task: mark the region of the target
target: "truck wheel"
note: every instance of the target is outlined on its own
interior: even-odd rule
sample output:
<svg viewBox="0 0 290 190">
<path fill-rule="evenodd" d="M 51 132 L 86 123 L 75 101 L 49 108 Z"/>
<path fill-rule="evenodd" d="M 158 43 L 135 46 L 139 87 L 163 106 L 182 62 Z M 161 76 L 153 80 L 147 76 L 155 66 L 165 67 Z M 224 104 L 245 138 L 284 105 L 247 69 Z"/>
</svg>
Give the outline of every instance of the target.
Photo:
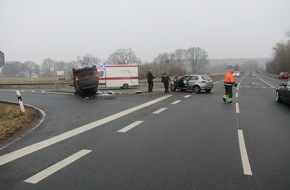
<svg viewBox="0 0 290 190">
<path fill-rule="evenodd" d="M 127 84 L 123 84 L 122 88 L 124 89 L 128 89 L 129 87 L 129 85 Z"/>
</svg>

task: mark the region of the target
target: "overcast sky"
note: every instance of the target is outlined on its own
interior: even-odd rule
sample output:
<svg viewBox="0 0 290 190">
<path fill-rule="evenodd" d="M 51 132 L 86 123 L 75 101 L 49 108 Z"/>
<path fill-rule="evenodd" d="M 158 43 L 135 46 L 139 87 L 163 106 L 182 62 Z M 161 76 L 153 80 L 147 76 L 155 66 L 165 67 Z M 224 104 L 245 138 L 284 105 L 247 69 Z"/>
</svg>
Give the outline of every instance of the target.
<svg viewBox="0 0 290 190">
<path fill-rule="evenodd" d="M 282 40 L 287 40 L 286 32 L 290 31 L 290 0 L 284 0 L 0 0 L 0 51 L 4 52 L 6 61 L 33 61 L 40 65 L 45 58 L 51 58 L 57 61 L 69 61 L 76 60 L 78 56 L 82 56 L 88 53 L 105 60 L 116 50 L 122 48 L 132 48 L 138 57 L 144 62 L 151 62 L 159 53 L 172 52 L 179 48 L 201 47 L 207 51 L 210 59 L 231 58 L 268 58 L 272 56 L 272 49 L 274 45 Z"/>
</svg>

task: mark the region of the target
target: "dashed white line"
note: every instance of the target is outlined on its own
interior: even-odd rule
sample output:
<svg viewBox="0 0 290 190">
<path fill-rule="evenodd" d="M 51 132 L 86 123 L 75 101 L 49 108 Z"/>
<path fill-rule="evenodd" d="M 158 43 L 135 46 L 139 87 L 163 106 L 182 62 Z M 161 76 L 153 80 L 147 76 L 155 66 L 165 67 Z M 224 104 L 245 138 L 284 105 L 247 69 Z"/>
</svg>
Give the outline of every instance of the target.
<svg viewBox="0 0 290 190">
<path fill-rule="evenodd" d="M 125 133 L 135 127 L 142 123 L 144 121 L 137 121 L 127 126 L 122 129 L 121 129 L 117 132 L 121 133 Z"/>
<path fill-rule="evenodd" d="M 240 113 L 239 106 L 238 102 L 237 104 L 236 102 L 236 113 Z"/>
<path fill-rule="evenodd" d="M 240 150 L 241 157 L 243 169 L 245 175 L 252 175 L 252 172 L 248 157 L 248 156 L 245 143 L 244 138 L 243 132 L 242 130 L 238 130 L 238 134 Z"/>
<path fill-rule="evenodd" d="M 166 110 L 168 108 L 160 108 L 160 109 L 155 111 L 155 112 L 152 113 L 154 114 L 158 114 Z"/>
<path fill-rule="evenodd" d="M 163 96 L 153 100 L 137 106 L 128 109 L 112 115 L 85 125 L 66 132 L 56 136 L 50 138 L 31 145 L 14 151 L 1 156 L 0 157 L 0 165 L 3 165 L 10 162 L 15 160 L 32 153 L 47 147 L 62 141 L 80 134 L 90 130 L 98 127 L 109 122 L 117 119 L 126 115 L 134 112 L 159 102 L 168 98 L 172 96 L 173 95 L 166 95 L 168 96 Z"/>
<path fill-rule="evenodd" d="M 181 100 L 177 100 L 171 103 L 172 104 L 179 104 L 177 103 L 181 102 Z"/>
<path fill-rule="evenodd" d="M 236 98 L 238 98 L 238 92 L 236 92 Z"/>
<path fill-rule="evenodd" d="M 82 150 L 78 152 L 63 160 L 42 171 L 27 179 L 24 182 L 35 184 L 51 175 L 56 172 L 72 163 L 77 160 L 84 156 L 92 151 L 93 150 Z"/>
<path fill-rule="evenodd" d="M 187 95 L 185 96 L 184 97 L 184 98 L 188 98 L 192 95 Z"/>
</svg>

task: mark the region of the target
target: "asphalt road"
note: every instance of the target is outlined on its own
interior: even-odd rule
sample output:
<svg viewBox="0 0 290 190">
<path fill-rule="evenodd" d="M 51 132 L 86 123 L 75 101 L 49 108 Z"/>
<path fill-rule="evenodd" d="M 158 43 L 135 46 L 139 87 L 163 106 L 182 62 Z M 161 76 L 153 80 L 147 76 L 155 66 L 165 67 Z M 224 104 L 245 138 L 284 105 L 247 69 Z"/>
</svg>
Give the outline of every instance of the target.
<svg viewBox="0 0 290 190">
<path fill-rule="evenodd" d="M 41 125 L 12 144 L 0 150 L 0 189 L 72 189 L 139 189 L 174 189 L 186 189 L 225 190 L 230 189 L 241 190 L 290 189 L 290 166 L 289 162 L 290 152 L 290 128 L 289 121 L 290 105 L 275 103 L 275 88 L 283 81 L 253 73 L 247 73 L 238 79 L 239 85 L 234 91 L 233 104 L 223 103 L 222 98 L 224 91 L 223 82 L 216 83 L 214 89 L 211 93 L 194 94 L 187 92 L 140 94 L 126 93 L 118 94 L 113 98 L 98 97 L 91 99 L 85 99 L 65 93 L 54 93 L 23 91 L 22 95 L 24 103 L 38 107 L 45 112 L 46 116 Z M 0 100 L 11 101 L 17 101 L 15 92 L 7 90 L 0 90 Z"/>
</svg>

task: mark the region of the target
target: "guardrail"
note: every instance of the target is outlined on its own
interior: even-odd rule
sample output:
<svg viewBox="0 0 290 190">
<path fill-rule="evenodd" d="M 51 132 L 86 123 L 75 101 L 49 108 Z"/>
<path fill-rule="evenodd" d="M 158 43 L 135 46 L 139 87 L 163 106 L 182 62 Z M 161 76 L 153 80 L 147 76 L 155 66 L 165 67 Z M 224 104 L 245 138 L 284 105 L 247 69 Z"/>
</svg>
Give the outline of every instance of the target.
<svg viewBox="0 0 290 190">
<path fill-rule="evenodd" d="M 46 88 L 53 89 L 66 88 L 73 88 L 73 83 L 71 82 L 45 82 L 37 83 L 33 82 L 29 82 L 27 83 L 10 83 L 0 84 L 0 88 L 37 88 L 42 89 Z"/>
<path fill-rule="evenodd" d="M 0 88 L 12 88 L 35 89 L 54 89 L 58 90 L 61 88 L 73 89 L 73 83 L 72 81 L 66 82 L 62 82 L 56 81 L 54 82 L 36 82 L 18 83 L 0 83 Z M 210 76 L 213 80 L 214 81 L 218 81 L 223 79 L 224 74 L 216 74 L 214 75 L 210 75 Z M 154 82 L 155 86 L 158 86 L 163 87 L 163 83 L 162 83 L 160 78 L 156 78 Z M 147 84 L 147 80 L 145 79 L 141 80 L 139 80 L 139 86 L 146 86 Z"/>
</svg>

